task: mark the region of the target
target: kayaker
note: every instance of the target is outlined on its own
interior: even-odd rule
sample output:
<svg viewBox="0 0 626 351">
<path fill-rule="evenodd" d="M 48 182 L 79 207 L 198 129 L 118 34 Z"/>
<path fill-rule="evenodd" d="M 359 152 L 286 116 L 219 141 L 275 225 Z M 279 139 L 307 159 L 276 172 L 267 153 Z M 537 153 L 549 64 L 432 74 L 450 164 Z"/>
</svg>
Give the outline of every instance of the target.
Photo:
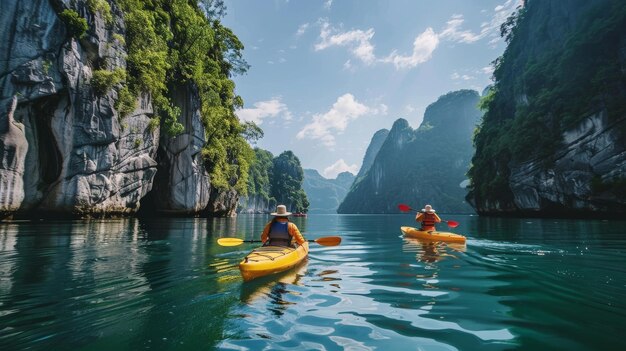
<svg viewBox="0 0 626 351">
<path fill-rule="evenodd" d="M 418 222 L 421 222 L 421 226 L 420 230 L 425 231 L 436 231 L 435 223 L 439 223 L 442 221 L 439 217 L 435 212 L 431 205 L 427 204 L 416 216 L 415 220 Z"/>
<path fill-rule="evenodd" d="M 293 240 L 300 245 L 306 242 L 306 241 L 295 224 L 291 222 L 289 222 L 288 217 L 291 213 L 286 211 L 286 205 L 278 205 L 276 211 L 276 212 L 270 214 L 275 217 L 270 222 L 266 224 L 261 236 L 261 240 L 264 245 L 281 246 L 288 246 L 293 247 Z"/>
</svg>

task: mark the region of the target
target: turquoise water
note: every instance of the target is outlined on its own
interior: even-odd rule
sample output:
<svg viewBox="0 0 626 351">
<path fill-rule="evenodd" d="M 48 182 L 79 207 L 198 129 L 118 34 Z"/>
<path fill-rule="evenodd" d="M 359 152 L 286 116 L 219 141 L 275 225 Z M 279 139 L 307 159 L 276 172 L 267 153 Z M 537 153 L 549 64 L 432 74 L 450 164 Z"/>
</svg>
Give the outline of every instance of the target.
<svg viewBox="0 0 626 351">
<path fill-rule="evenodd" d="M 510 350 L 559 350 L 626 349 L 623 333 L 626 323 L 626 222 L 481 218 L 473 216 L 445 216 L 461 223 L 454 231 L 468 236 L 467 246 L 431 244 L 401 237 L 399 226 L 413 224 L 411 215 L 311 215 L 307 218 L 293 218 L 308 239 L 340 234 L 344 240 L 339 247 L 325 247 L 312 244 L 308 261 L 284 274 L 243 284 L 236 264 L 254 246 L 219 247 L 215 240 L 220 237 L 256 238 L 268 218 L 264 216 L 241 216 L 236 219 L 193 219 L 54 221 L 0 223 L 0 350 L 194 350 L 205 349 L 252 350 L 312 349 L 327 350 Z"/>
</svg>

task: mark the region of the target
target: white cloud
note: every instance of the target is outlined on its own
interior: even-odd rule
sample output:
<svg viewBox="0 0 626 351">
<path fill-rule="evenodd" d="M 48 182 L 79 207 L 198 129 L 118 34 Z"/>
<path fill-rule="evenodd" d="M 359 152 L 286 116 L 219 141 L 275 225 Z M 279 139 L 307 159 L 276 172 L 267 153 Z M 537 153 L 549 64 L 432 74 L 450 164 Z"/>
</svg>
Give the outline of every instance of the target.
<svg viewBox="0 0 626 351">
<path fill-rule="evenodd" d="M 319 41 L 314 47 L 317 52 L 335 46 L 347 48 L 353 56 L 367 65 L 371 65 L 375 63 L 391 63 L 399 70 L 412 68 L 431 59 L 434 52 L 442 41 L 470 44 L 486 38 L 490 38 L 488 43 L 493 46 L 500 40 L 499 31 L 501 24 L 505 22 L 508 16 L 521 4 L 522 0 L 508 0 L 503 4 L 495 7 L 492 18 L 488 21 L 481 23 L 479 31 L 475 32 L 462 28 L 465 20 L 462 14 L 454 14 L 439 33 L 430 27 L 416 37 L 413 43 L 413 49 L 411 54 L 407 55 L 398 54 L 398 50 L 394 50 L 384 58 L 377 58 L 375 54 L 375 47 L 372 42 L 375 32 L 373 28 L 365 30 L 355 29 L 348 31 L 344 31 L 331 25 L 326 18 L 318 21 L 321 27 Z M 344 63 L 344 69 L 350 69 L 355 65 L 349 60 Z M 474 79 L 470 76 L 466 76 L 461 79 Z"/>
<path fill-rule="evenodd" d="M 451 79 L 456 80 L 471 80 L 476 78 L 474 77 L 466 74 L 462 74 L 462 75 L 456 72 L 453 72 L 451 75 Z"/>
<path fill-rule="evenodd" d="M 468 43 L 472 43 L 481 39 L 488 33 L 488 25 L 483 26 L 480 33 L 473 33 L 468 30 L 461 30 L 461 27 L 464 21 L 463 15 L 453 15 L 442 32 L 438 35 L 441 39 L 446 40 L 457 42 Z"/>
<path fill-rule="evenodd" d="M 427 28 L 423 33 L 416 37 L 413 44 L 413 53 L 409 56 L 398 55 L 395 49 L 388 57 L 382 59 L 381 62 L 393 63 L 397 69 L 408 68 L 412 68 L 429 60 L 432 56 L 433 51 L 436 49 L 439 43 L 439 38 L 432 28 Z"/>
<path fill-rule="evenodd" d="M 378 109 L 373 110 L 382 115 L 387 115 L 388 110 L 388 106 L 385 104 L 380 104 Z"/>
<path fill-rule="evenodd" d="M 324 9 L 329 10 L 330 10 L 331 6 L 332 6 L 333 0 L 326 0 L 323 5 Z"/>
<path fill-rule="evenodd" d="M 366 114 L 377 114 L 381 112 L 378 108 L 371 108 L 357 101 L 352 94 L 348 93 L 339 97 L 328 112 L 321 114 L 314 114 L 311 122 L 303 127 L 296 136 L 299 139 L 307 138 L 321 141 L 324 146 L 331 147 L 335 144 L 335 135 L 332 133 L 340 133 L 344 131 L 350 122 Z"/>
<path fill-rule="evenodd" d="M 439 35 L 441 39 L 462 43 L 472 43 L 487 37 L 491 38 L 489 45 L 495 45 L 500 39 L 499 32 L 501 24 L 505 22 L 509 15 L 521 4 L 521 0 L 507 0 L 504 4 L 496 6 L 492 17 L 490 21 L 481 23 L 481 28 L 479 32 L 473 32 L 469 30 L 465 30 L 461 28 L 464 22 L 463 15 L 457 14 L 453 15 Z"/>
<path fill-rule="evenodd" d="M 237 110 L 236 113 L 240 120 L 245 121 L 250 121 L 260 125 L 262 124 L 264 119 L 270 117 L 281 117 L 285 120 L 290 120 L 292 117 L 291 113 L 288 109 L 287 105 L 281 102 L 279 98 L 274 98 L 270 100 L 257 102 L 253 104 L 254 108 L 245 108 Z"/>
<path fill-rule="evenodd" d="M 417 109 L 410 104 L 407 104 L 404 108 L 405 111 L 410 114 L 411 113 L 415 111 Z"/>
<path fill-rule="evenodd" d="M 366 31 L 358 30 L 352 30 L 347 32 L 339 33 L 337 29 L 332 27 L 327 21 L 323 20 L 321 23 L 320 42 L 315 45 L 315 51 L 318 51 L 326 49 L 332 46 L 343 46 L 348 47 L 352 54 L 366 64 L 371 64 L 375 62 L 374 47 L 370 41 L 374 34 L 374 30 L 371 28 Z"/>
<path fill-rule="evenodd" d="M 278 62 L 281 63 L 283 63 L 287 61 L 286 59 L 281 57 L 282 58 L 279 58 Z"/>
<path fill-rule="evenodd" d="M 309 23 L 304 23 L 299 26 L 296 33 L 296 36 L 300 36 L 304 34 L 310 26 Z"/>
<path fill-rule="evenodd" d="M 357 164 L 349 165 L 342 159 L 338 159 L 335 163 L 328 167 L 323 170 L 322 175 L 329 179 L 335 179 L 339 173 L 345 172 L 349 172 L 355 175 L 357 174 L 359 169 Z"/>
<path fill-rule="evenodd" d="M 492 66 L 488 66 L 481 68 L 482 73 L 489 75 L 492 75 L 494 71 L 494 67 Z"/>
</svg>

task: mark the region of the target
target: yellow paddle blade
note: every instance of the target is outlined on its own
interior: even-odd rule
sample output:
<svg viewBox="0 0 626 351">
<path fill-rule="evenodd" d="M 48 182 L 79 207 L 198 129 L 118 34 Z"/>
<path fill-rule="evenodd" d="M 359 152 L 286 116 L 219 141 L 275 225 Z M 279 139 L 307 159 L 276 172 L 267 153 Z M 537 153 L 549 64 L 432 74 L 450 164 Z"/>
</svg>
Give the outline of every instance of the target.
<svg viewBox="0 0 626 351">
<path fill-rule="evenodd" d="M 330 236 L 328 237 L 324 237 L 313 240 L 314 241 L 319 244 L 325 246 L 335 246 L 340 244 L 341 242 L 341 237 L 335 236 Z"/>
<path fill-rule="evenodd" d="M 217 240 L 217 243 L 222 246 L 235 246 L 240 245 L 243 243 L 243 239 L 237 238 L 221 238 Z"/>
</svg>

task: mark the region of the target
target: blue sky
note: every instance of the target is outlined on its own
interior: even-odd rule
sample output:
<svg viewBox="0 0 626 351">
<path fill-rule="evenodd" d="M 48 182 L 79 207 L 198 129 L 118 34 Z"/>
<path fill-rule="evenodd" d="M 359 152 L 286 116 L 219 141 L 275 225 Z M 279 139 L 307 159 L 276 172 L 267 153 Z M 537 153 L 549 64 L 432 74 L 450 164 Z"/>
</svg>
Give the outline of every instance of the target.
<svg viewBox="0 0 626 351">
<path fill-rule="evenodd" d="M 396 119 L 405 117 L 414 128 L 420 125 L 426 107 L 448 92 L 461 89 L 474 89 L 480 92 L 491 82 L 491 62 L 503 53 L 505 44 L 499 35 L 500 24 L 520 5 L 520 0 L 440 0 L 436 1 L 404 0 L 383 1 L 373 0 L 226 0 L 227 14 L 222 23 L 234 31 L 245 46 L 244 57 L 251 66 L 245 75 L 235 77 L 236 92 L 243 97 L 245 105 L 237 114 L 241 120 L 255 121 L 266 134 L 256 145 L 277 155 L 286 150 L 292 150 L 299 158 L 304 168 L 315 168 L 326 178 L 334 178 L 342 170 L 357 173 L 372 135 L 379 129 L 390 128 Z"/>
</svg>

